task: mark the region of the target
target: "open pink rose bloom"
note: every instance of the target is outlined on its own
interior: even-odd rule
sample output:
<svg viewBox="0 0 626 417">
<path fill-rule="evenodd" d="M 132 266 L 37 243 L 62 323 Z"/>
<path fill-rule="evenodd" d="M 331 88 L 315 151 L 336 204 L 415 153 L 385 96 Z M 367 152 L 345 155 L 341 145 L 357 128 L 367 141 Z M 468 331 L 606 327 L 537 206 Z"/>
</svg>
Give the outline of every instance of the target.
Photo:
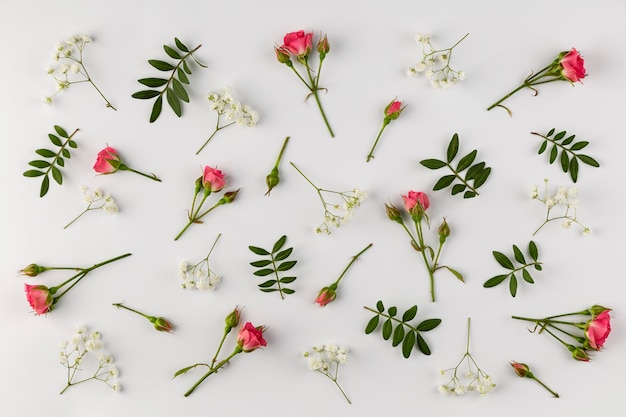
<svg viewBox="0 0 626 417">
<path fill-rule="evenodd" d="M 588 322 L 585 332 L 585 336 L 591 348 L 598 350 L 602 348 L 611 331 L 609 311 L 605 310 L 596 316 L 595 318 Z"/>
<path fill-rule="evenodd" d="M 100 151 L 97 156 L 97 159 L 93 167 L 95 171 L 101 174 L 108 174 L 116 172 L 118 170 L 120 159 L 115 149 L 111 147 L 107 147 Z"/>
<path fill-rule="evenodd" d="M 205 166 L 202 179 L 202 183 L 205 188 L 209 188 L 212 192 L 216 192 L 221 190 L 225 185 L 224 175 L 221 171 L 216 169 L 209 166 Z"/>
<path fill-rule="evenodd" d="M 287 33 L 284 38 L 284 43 L 282 47 L 286 49 L 290 52 L 295 55 L 302 56 L 307 55 L 311 51 L 312 45 L 312 33 L 306 33 L 302 30 L 295 32 Z"/>
<path fill-rule="evenodd" d="M 237 343 L 241 349 L 245 352 L 250 352 L 262 346 L 266 346 L 266 342 L 263 337 L 263 332 L 264 328 L 262 327 L 256 328 L 258 327 L 253 326 L 251 322 L 246 322 L 245 325 L 240 328 L 237 338 Z"/>
<path fill-rule="evenodd" d="M 429 208 L 430 204 L 428 197 L 425 193 L 421 192 L 417 192 L 410 190 L 406 196 L 401 196 L 404 202 L 405 208 L 409 213 L 418 203 L 425 211 Z"/>
<path fill-rule="evenodd" d="M 41 285 L 33 285 L 25 284 L 25 289 L 27 300 L 37 315 L 44 314 L 50 311 L 53 302 L 53 298 L 49 291 L 48 287 Z"/>
<path fill-rule="evenodd" d="M 567 79 L 572 82 L 580 81 L 582 79 L 586 76 L 586 71 L 584 67 L 584 60 L 576 49 L 572 48 L 566 55 L 561 58 L 560 64 L 562 68 L 561 74 Z"/>
</svg>

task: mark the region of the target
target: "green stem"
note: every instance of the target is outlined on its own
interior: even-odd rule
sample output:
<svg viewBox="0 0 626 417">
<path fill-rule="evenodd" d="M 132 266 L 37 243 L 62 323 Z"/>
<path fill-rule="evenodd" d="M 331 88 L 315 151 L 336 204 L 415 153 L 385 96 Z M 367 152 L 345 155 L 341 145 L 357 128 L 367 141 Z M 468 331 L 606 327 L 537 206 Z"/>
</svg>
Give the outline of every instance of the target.
<svg viewBox="0 0 626 417">
<path fill-rule="evenodd" d="M 382 134 L 387 125 L 389 124 L 391 119 L 387 117 L 385 117 L 382 126 L 370 151 L 368 155 L 367 156 L 366 162 L 369 162 L 370 159 L 374 157 L 373 153 Z"/>
<path fill-rule="evenodd" d="M 534 380 L 538 383 L 548 391 L 556 398 L 559 398 L 559 394 L 554 391 L 551 389 L 540 380 L 533 375 L 528 377 L 533 380 Z"/>
<path fill-rule="evenodd" d="M 399 319 L 393 316 L 379 312 L 379 311 L 366 306 L 363 308 L 371 312 L 389 319 L 397 322 L 405 326 L 411 330 L 418 333 L 418 329 Z"/>
<path fill-rule="evenodd" d="M 305 64 L 306 69 L 311 85 L 310 90 L 314 97 L 316 101 L 318 107 L 325 123 L 331 137 L 335 136 L 324 111 L 320 100 L 318 94 L 319 89 L 316 83 L 313 78 L 309 67 L 308 66 L 308 58 L 305 58 L 306 66 Z M 319 77 L 318 80 L 319 82 Z"/>
<path fill-rule="evenodd" d="M 552 63 L 538 72 L 532 76 L 528 77 L 522 84 L 513 90 L 496 102 L 487 108 L 487 112 L 497 106 L 500 106 L 502 102 L 509 98 L 514 94 L 524 88 L 530 88 L 534 85 L 540 84 L 542 82 L 537 82 L 533 83 L 538 77 L 546 75 L 544 73 L 552 67 Z M 554 81 L 553 79 L 549 81 Z"/>
<path fill-rule="evenodd" d="M 81 52 L 81 59 L 80 64 L 83 69 L 88 82 L 93 86 L 100 95 L 105 101 L 106 103 L 106 107 L 111 108 L 116 111 L 118 110 L 108 101 L 108 100 L 101 91 L 92 80 L 88 73 L 87 69 L 86 68 L 82 62 L 82 50 Z"/>
<path fill-rule="evenodd" d="M 457 178 L 468 188 L 477 196 L 479 196 L 479 194 L 476 190 L 476 189 L 469 185 L 469 183 L 457 173 L 455 169 L 447 162 L 445 163 L 455 176 Z"/>
<path fill-rule="evenodd" d="M 367 245 L 367 246 L 354 256 L 352 258 L 339 277 L 335 282 L 334 285 L 337 286 L 341 280 L 348 270 L 352 265 L 358 258 L 361 255 L 369 249 L 373 244 L 371 243 Z"/>
<path fill-rule="evenodd" d="M 218 117 L 215 130 L 214 131 L 201 147 L 200 147 L 196 153 L 197 156 L 204 148 L 209 142 L 217 133 L 219 131 L 236 123 L 237 122 L 232 122 L 228 124 L 223 126 L 219 126 L 220 119 L 220 115 L 218 113 Z"/>
<path fill-rule="evenodd" d="M 200 219 L 217 207 L 223 204 L 223 200 L 218 201 L 217 203 L 203 213 L 199 215 L 198 214 L 202 206 L 202 204 L 206 198 L 205 196 L 199 206 L 195 214 L 191 216 L 189 221 L 177 235 L 174 240 L 177 241 L 190 226 L 194 223 L 199 223 Z"/>
<path fill-rule="evenodd" d="M 190 395 L 202 382 L 212 374 L 216 372 L 225 364 L 236 355 L 242 352 L 241 348 L 237 347 L 228 357 L 218 363 L 217 366 L 213 367 L 202 376 L 184 395 L 186 397 Z"/>
<path fill-rule="evenodd" d="M 415 221 L 416 230 L 421 248 L 420 252 L 422 255 L 424 263 L 427 268 L 429 275 L 430 284 L 431 292 L 430 290 L 431 296 L 431 301 L 435 302 L 434 274 L 433 267 L 436 265 L 431 265 L 428 261 L 426 255 L 426 247 L 424 242 L 422 230 L 421 221 Z"/>
<path fill-rule="evenodd" d="M 118 307 L 118 308 L 122 308 L 135 313 L 147 319 L 150 319 L 151 317 L 141 312 L 126 306 L 121 303 L 114 303 L 111 305 Z"/>
<path fill-rule="evenodd" d="M 133 172 L 135 173 L 151 179 L 155 181 L 161 182 L 161 180 L 154 174 L 149 175 L 139 171 L 133 169 L 124 164 L 120 164 L 119 168 L 117 169 L 122 170 Z"/>
<path fill-rule="evenodd" d="M 232 328 L 227 326 L 225 329 L 223 336 L 218 346 L 218 348 L 213 358 L 212 359 L 210 368 L 213 369 L 213 366 L 217 360 L 217 356 L 218 356 L 220 351 L 227 336 L 230 332 Z"/>
<path fill-rule="evenodd" d="M 274 167 L 277 169 L 282 158 L 284 152 L 286 148 L 288 142 L 290 138 L 291 137 L 287 136 L 284 141 L 279 153 Z"/>
<path fill-rule="evenodd" d="M 87 208 L 77 216 L 70 221 L 69 223 L 64 226 L 64 229 L 66 229 L 83 215 L 89 211 L 93 209 L 91 209 L 91 204 L 89 204 Z"/>
<path fill-rule="evenodd" d="M 299 169 L 298 168 L 293 162 L 290 162 L 290 163 L 305 179 L 308 182 L 318 191 L 318 193 L 320 192 L 320 188 L 318 187 Z"/>
</svg>

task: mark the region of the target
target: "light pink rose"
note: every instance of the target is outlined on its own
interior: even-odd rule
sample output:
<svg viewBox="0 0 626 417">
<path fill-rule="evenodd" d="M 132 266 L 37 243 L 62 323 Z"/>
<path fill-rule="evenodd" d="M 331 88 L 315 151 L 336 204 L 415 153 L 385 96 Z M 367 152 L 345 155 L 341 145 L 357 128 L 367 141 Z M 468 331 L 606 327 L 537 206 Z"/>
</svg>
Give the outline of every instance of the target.
<svg viewBox="0 0 626 417">
<path fill-rule="evenodd" d="M 205 166 L 202 179 L 202 185 L 207 188 L 214 192 L 220 191 L 225 185 L 224 175 L 221 171 L 216 169 L 209 166 Z"/>
<path fill-rule="evenodd" d="M 306 33 L 302 30 L 295 32 L 287 33 L 284 38 L 284 43 L 282 47 L 286 49 L 293 54 L 299 56 L 304 56 L 308 55 L 311 50 L 312 46 L 312 33 Z"/>
<path fill-rule="evenodd" d="M 586 73 L 584 66 L 584 60 L 576 49 L 572 48 L 568 53 L 561 58 L 560 63 L 562 67 L 561 74 L 568 80 L 572 82 L 579 81 L 585 77 Z"/>
<path fill-rule="evenodd" d="M 334 300 L 335 300 L 336 296 L 336 291 L 329 287 L 324 287 L 319 293 L 314 302 L 318 304 L 319 306 L 323 307 Z"/>
<path fill-rule="evenodd" d="M 34 285 L 25 284 L 25 289 L 27 300 L 37 315 L 45 314 L 51 310 L 53 302 L 53 298 L 50 292 L 48 287 L 41 285 Z"/>
<path fill-rule="evenodd" d="M 100 151 L 97 156 L 97 159 L 93 167 L 95 171 L 101 174 L 110 174 L 115 172 L 119 169 L 120 163 L 120 159 L 115 149 L 111 147 L 107 147 Z"/>
<path fill-rule="evenodd" d="M 605 310 L 588 322 L 585 331 L 585 336 L 589 345 L 592 349 L 599 350 L 602 348 L 611 331 L 609 311 Z"/>
<path fill-rule="evenodd" d="M 257 327 L 253 326 L 251 322 L 246 322 L 240 329 L 237 338 L 237 343 L 240 348 L 245 352 L 249 352 L 253 351 L 262 346 L 266 346 L 266 342 L 263 337 L 264 326 Z"/>
<path fill-rule="evenodd" d="M 410 190 L 407 196 L 403 195 L 402 198 L 404 202 L 405 208 L 409 213 L 417 204 L 425 211 L 429 208 L 430 204 L 428 197 L 425 193 L 421 192 L 417 192 Z"/>
</svg>

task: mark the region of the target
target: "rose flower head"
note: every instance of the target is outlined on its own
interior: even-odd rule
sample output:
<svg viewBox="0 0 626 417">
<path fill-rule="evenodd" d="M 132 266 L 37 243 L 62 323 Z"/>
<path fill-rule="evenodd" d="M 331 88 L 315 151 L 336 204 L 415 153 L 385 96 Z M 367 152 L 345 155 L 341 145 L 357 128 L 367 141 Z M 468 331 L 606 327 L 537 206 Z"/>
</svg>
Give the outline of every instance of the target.
<svg viewBox="0 0 626 417">
<path fill-rule="evenodd" d="M 587 323 L 585 329 L 585 346 L 595 350 L 599 350 L 603 347 L 605 342 L 611 331 L 609 310 L 605 310 L 599 314 Z"/>
<path fill-rule="evenodd" d="M 240 329 L 237 338 L 237 344 L 243 352 L 250 352 L 255 350 L 267 344 L 263 337 L 263 333 L 266 327 L 262 326 L 258 327 L 253 326 L 251 322 L 246 322 Z"/>
<path fill-rule="evenodd" d="M 423 212 L 427 210 L 430 206 L 430 202 L 428 197 L 425 193 L 421 192 L 417 192 L 410 190 L 407 195 L 401 195 L 404 202 L 405 208 L 411 215 L 416 210 Z"/>
<path fill-rule="evenodd" d="M 586 76 L 586 71 L 584 67 L 584 60 L 576 49 L 574 47 L 569 51 L 561 52 L 560 57 L 559 64 L 561 67 L 561 74 L 564 79 L 574 82 L 579 81 Z"/>
<path fill-rule="evenodd" d="M 52 310 L 52 307 L 54 299 L 53 298 L 49 288 L 45 286 L 41 285 L 33 285 L 25 284 L 25 289 L 27 300 L 35 312 L 36 315 L 44 314 Z"/>
<path fill-rule="evenodd" d="M 224 188 L 225 184 L 224 175 L 221 171 L 211 167 L 207 165 L 204 169 L 202 179 L 202 184 L 205 189 L 211 192 L 217 192 Z"/>
<path fill-rule="evenodd" d="M 310 52 L 312 48 L 312 33 L 306 33 L 301 29 L 300 31 L 288 33 L 284 36 L 284 43 L 281 47 L 287 50 L 291 53 L 299 57 L 306 57 Z"/>
<path fill-rule="evenodd" d="M 116 172 L 120 168 L 121 160 L 117 152 L 114 148 L 108 146 L 100 151 L 97 156 L 97 159 L 93 167 L 96 172 L 102 174 L 110 174 Z"/>
<path fill-rule="evenodd" d="M 392 100 L 386 107 L 384 112 L 386 117 L 390 118 L 392 120 L 396 120 L 400 115 L 404 108 L 401 101 Z"/>
<path fill-rule="evenodd" d="M 331 287 L 324 287 L 319 293 L 314 302 L 318 304 L 321 307 L 323 307 L 336 299 L 336 291 Z"/>
</svg>

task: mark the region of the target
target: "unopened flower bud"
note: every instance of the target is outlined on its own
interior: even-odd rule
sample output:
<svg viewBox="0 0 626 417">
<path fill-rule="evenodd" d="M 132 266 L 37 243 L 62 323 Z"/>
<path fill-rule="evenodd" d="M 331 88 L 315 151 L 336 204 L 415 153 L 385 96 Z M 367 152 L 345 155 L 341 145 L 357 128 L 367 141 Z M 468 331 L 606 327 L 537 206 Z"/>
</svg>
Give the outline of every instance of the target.
<svg viewBox="0 0 626 417">
<path fill-rule="evenodd" d="M 318 304 L 319 306 L 323 307 L 334 300 L 336 297 L 336 291 L 332 287 L 326 287 L 322 288 L 314 302 Z"/>
<path fill-rule="evenodd" d="M 324 59 L 325 55 L 329 52 L 329 45 L 326 34 L 319 41 L 317 47 L 317 49 L 320 55 L 320 59 Z"/>
<path fill-rule="evenodd" d="M 611 311 L 611 309 L 609 308 L 604 307 L 600 305 L 593 305 L 592 307 L 588 309 L 588 310 L 592 317 L 594 317 L 594 318 L 605 311 Z"/>
<path fill-rule="evenodd" d="M 34 277 L 41 273 L 46 271 L 48 269 L 47 268 L 33 263 L 22 269 L 22 270 L 18 271 L 19 274 L 26 276 Z"/>
<path fill-rule="evenodd" d="M 569 344 L 568 349 L 571 351 L 572 357 L 578 361 L 581 361 L 586 362 L 590 361 L 589 355 L 587 353 L 583 348 L 579 347 L 575 347 Z"/>
<path fill-rule="evenodd" d="M 228 332 L 233 328 L 237 327 L 239 323 L 240 317 L 240 311 L 237 306 L 235 309 L 225 317 L 226 331 Z"/>
<path fill-rule="evenodd" d="M 390 220 L 395 221 L 399 223 L 402 223 L 402 218 L 400 214 L 400 211 L 394 206 L 385 204 L 386 210 L 387 215 Z"/>
<path fill-rule="evenodd" d="M 450 235 L 450 229 L 448 224 L 447 223 L 445 218 L 444 217 L 443 221 L 438 230 L 439 238 L 441 244 L 445 242 L 446 238 Z"/>
<path fill-rule="evenodd" d="M 384 111 L 386 118 L 388 118 L 392 120 L 396 120 L 404 109 L 406 107 L 402 107 L 402 102 L 398 101 L 397 102 L 394 98 L 387 106 Z"/>
<path fill-rule="evenodd" d="M 220 204 L 227 204 L 232 203 L 235 199 L 239 191 L 239 189 L 236 189 L 238 190 L 226 192 L 220 201 Z"/>
<path fill-rule="evenodd" d="M 533 376 L 532 372 L 530 370 L 529 366 L 523 363 L 518 363 L 514 361 L 511 361 L 510 363 L 514 370 L 517 375 L 521 377 L 527 377 L 532 378 Z"/>
<path fill-rule="evenodd" d="M 271 191 L 280 181 L 278 169 L 278 167 L 274 167 L 271 171 L 270 174 L 267 175 L 266 179 L 266 183 L 268 187 L 268 189 L 265 195 L 269 195 Z"/>
<path fill-rule="evenodd" d="M 194 195 L 197 195 L 203 187 L 202 181 L 202 177 L 199 177 L 195 182 L 195 188 Z"/>
<path fill-rule="evenodd" d="M 167 332 L 169 333 L 173 331 L 175 327 L 167 320 L 165 318 L 161 317 L 149 317 L 149 321 L 154 324 L 154 328 L 158 331 Z"/>
<path fill-rule="evenodd" d="M 287 65 L 292 64 L 291 61 L 290 54 L 288 50 L 282 47 L 275 47 L 275 51 L 277 59 L 280 63 L 287 64 Z"/>
</svg>

